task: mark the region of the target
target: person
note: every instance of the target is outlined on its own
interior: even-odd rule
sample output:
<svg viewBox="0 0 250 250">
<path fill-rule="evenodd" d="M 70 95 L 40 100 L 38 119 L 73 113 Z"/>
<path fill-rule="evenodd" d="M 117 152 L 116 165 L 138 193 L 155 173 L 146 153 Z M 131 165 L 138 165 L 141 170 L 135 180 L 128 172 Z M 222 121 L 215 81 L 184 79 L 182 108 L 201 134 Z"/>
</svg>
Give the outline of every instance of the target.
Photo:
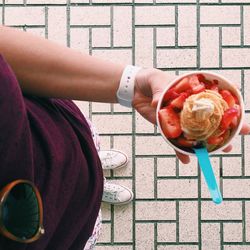
<svg viewBox="0 0 250 250">
<path fill-rule="evenodd" d="M 76 106 L 71 100 L 79 100 L 112 103 L 119 102 L 124 105 L 132 105 L 147 121 L 156 124 L 156 105 L 163 90 L 172 78 L 166 73 L 157 69 L 141 69 L 101 59 L 82 53 L 28 33 L 23 32 L 9 27 L 0 26 L 0 113 L 1 117 L 0 128 L 0 156 L 1 168 L 0 185 L 3 186 L 15 179 L 27 179 L 35 183 L 41 194 L 44 210 L 44 224 L 45 234 L 38 240 L 29 244 L 25 244 L 12 241 L 0 235 L 0 249 L 30 249 L 34 250 L 49 249 L 93 249 L 100 226 L 99 213 L 103 190 L 103 177 L 101 163 L 91 135 L 89 126 L 85 118 Z M 176 152 L 177 157 L 184 163 L 189 163 L 189 157 Z M 242 134 L 249 133 L 250 128 L 245 124 L 242 128 Z M 125 86 L 123 77 L 126 72 Z M 230 151 L 231 147 L 225 150 Z"/>
</svg>

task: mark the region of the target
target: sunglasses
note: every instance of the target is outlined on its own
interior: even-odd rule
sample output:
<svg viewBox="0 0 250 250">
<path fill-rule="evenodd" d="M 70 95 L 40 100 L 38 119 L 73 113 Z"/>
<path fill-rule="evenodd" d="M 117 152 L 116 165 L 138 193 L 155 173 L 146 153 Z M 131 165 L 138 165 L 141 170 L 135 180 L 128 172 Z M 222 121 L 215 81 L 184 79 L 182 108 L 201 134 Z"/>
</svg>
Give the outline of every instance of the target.
<svg viewBox="0 0 250 250">
<path fill-rule="evenodd" d="M 0 233 L 9 239 L 23 243 L 30 243 L 37 240 L 44 234 L 43 221 L 43 210 L 41 197 L 39 192 L 35 185 L 31 182 L 27 180 L 17 180 L 10 183 L 3 188 L 0 192 Z"/>
</svg>

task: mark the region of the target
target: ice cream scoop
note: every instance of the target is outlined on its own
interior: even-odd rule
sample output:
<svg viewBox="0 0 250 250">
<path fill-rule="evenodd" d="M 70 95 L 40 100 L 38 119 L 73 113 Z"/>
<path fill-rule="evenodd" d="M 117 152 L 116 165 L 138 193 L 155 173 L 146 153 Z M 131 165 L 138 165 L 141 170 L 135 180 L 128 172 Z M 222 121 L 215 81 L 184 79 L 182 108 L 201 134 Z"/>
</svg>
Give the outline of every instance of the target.
<svg viewBox="0 0 250 250">
<path fill-rule="evenodd" d="M 186 138 L 199 141 L 203 141 L 215 133 L 219 126 L 224 112 L 228 107 L 227 103 L 222 99 L 221 95 L 214 91 L 206 90 L 200 93 L 192 95 L 186 99 L 180 116 L 181 126 Z"/>
</svg>

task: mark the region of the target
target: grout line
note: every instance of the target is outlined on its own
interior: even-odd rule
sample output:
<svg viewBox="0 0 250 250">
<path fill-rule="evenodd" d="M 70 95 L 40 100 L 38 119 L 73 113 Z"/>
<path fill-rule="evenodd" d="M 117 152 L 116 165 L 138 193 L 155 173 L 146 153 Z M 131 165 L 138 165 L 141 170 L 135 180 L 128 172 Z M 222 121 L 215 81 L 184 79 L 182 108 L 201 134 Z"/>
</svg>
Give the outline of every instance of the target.
<svg viewBox="0 0 250 250">
<path fill-rule="evenodd" d="M 153 27 L 153 67 L 156 68 L 157 66 L 157 61 L 156 57 L 157 53 L 157 43 L 156 38 L 157 40 L 157 28 L 155 27 Z"/>
<path fill-rule="evenodd" d="M 48 39 L 48 34 L 49 36 L 48 31 L 48 6 L 45 6 L 45 38 Z"/>
<path fill-rule="evenodd" d="M 219 158 L 219 187 L 221 192 L 222 200 L 223 198 L 223 173 L 222 171 L 223 159 L 221 155 Z M 221 250 L 224 250 L 223 241 L 223 222 L 221 222 L 220 225 L 220 240 Z"/>
<path fill-rule="evenodd" d="M 222 28 L 220 25 L 219 30 L 219 68 L 222 69 Z"/>
<path fill-rule="evenodd" d="M 180 201 L 176 200 L 176 243 L 179 243 L 179 202 Z"/>
<path fill-rule="evenodd" d="M 242 241 L 245 245 L 246 241 L 246 217 L 245 204 L 246 206 L 245 202 L 246 201 L 242 201 Z"/>
<path fill-rule="evenodd" d="M 132 182 L 132 187 L 134 194 L 135 199 L 136 198 L 136 194 L 135 175 L 135 171 L 136 163 L 135 159 L 136 151 L 136 134 L 135 136 L 136 130 L 136 117 L 134 109 L 132 109 L 132 173 L 133 177 Z M 135 65 L 135 5 L 134 1 L 136 0 L 132 0 L 132 65 Z M 133 250 L 136 250 L 136 224 L 137 223 L 133 223 L 132 230 Z M 135 222 L 136 218 L 135 216 L 136 208 L 136 204 L 135 200 L 133 201 L 132 214 L 133 222 Z"/>
<path fill-rule="evenodd" d="M 178 45 L 178 5 L 175 5 L 175 48 L 179 48 Z"/>
<path fill-rule="evenodd" d="M 224 250 L 224 244 L 223 246 L 224 238 L 224 226 L 222 221 L 220 224 L 220 240 L 221 250 Z"/>
<path fill-rule="evenodd" d="M 220 156 L 219 159 L 219 187 L 221 192 L 222 198 L 223 196 L 223 171 L 222 173 L 223 169 L 222 171 L 223 163 L 223 156 Z"/>
<path fill-rule="evenodd" d="M 245 176 L 245 140 L 244 136 L 241 136 L 241 150 L 242 156 L 241 160 L 242 158 L 241 166 L 242 176 Z M 243 98 L 244 100 L 245 98 L 245 71 L 243 70 L 241 70 L 241 91 Z"/>
<path fill-rule="evenodd" d="M 66 22 L 67 38 L 67 47 L 70 47 L 71 45 L 71 38 L 70 34 L 71 36 L 70 31 L 71 33 L 70 26 L 70 0 L 67 0 L 66 15 L 66 20 L 67 18 Z"/>
<path fill-rule="evenodd" d="M 157 171 L 158 167 L 157 162 L 157 157 L 154 157 L 154 197 L 157 201 L 158 195 L 158 191 L 157 186 L 158 180 Z"/>
<path fill-rule="evenodd" d="M 113 245 L 114 241 L 114 205 L 110 205 L 111 209 L 110 208 L 111 216 L 111 242 Z"/>
<path fill-rule="evenodd" d="M 241 47 L 245 46 L 244 45 L 244 8 L 242 4 L 240 8 L 241 18 L 241 27 L 240 25 L 241 29 L 240 28 L 241 35 Z"/>
<path fill-rule="evenodd" d="M 200 4 L 199 0 L 197 0 L 197 15 L 196 13 L 197 19 L 197 28 L 196 26 L 197 32 L 197 43 L 196 41 L 197 47 L 197 55 L 196 53 L 197 59 L 197 63 L 196 61 L 197 66 L 197 70 L 201 69 L 200 68 L 200 25 L 201 27 L 200 20 Z"/>
<path fill-rule="evenodd" d="M 154 225 L 154 250 L 157 250 L 157 240 L 158 230 L 157 226 L 158 222 L 155 222 Z"/>
<path fill-rule="evenodd" d="M 90 0 L 90 2 L 88 3 L 71 3 L 72 8 L 73 7 L 90 6 L 177 6 L 175 5 L 182 6 L 197 6 L 197 4 L 201 6 L 218 6 L 216 7 L 223 6 L 239 6 L 239 3 L 192 3 L 184 2 L 186 3 L 177 3 L 173 1 L 174 2 L 164 3 L 155 3 L 157 4 L 151 3 L 133 3 L 135 2 L 129 3 L 113 3 L 106 2 L 94 3 Z M 47 3 L 46 5 L 54 7 L 63 7 L 67 6 L 67 4 L 53 3 Z M 11 4 L 9 3 L 4 5 L 6 5 L 6 7 L 24 7 L 24 4 Z M 30 3 L 25 4 L 30 7 L 41 7 L 45 5 L 42 3 L 36 4 Z M 246 3 L 241 2 L 240 5 L 243 6 L 250 6 L 250 2 Z"/>
</svg>

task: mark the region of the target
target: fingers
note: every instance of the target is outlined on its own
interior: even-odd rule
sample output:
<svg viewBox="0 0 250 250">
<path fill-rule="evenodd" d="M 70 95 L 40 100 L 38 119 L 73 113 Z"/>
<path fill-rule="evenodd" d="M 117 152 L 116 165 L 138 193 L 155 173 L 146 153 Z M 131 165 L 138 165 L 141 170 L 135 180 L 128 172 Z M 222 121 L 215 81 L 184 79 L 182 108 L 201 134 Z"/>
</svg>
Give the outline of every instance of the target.
<svg viewBox="0 0 250 250">
<path fill-rule="evenodd" d="M 226 147 L 223 151 L 223 152 L 227 153 L 231 151 L 233 147 L 231 146 L 233 145 L 230 145 Z"/>
<path fill-rule="evenodd" d="M 182 163 L 184 164 L 188 164 L 190 161 L 190 157 L 187 155 L 181 153 L 177 151 L 175 151 L 177 156 Z"/>
<path fill-rule="evenodd" d="M 250 132 L 250 125 L 249 125 L 245 123 L 244 123 L 241 129 L 240 134 L 245 135 L 249 134 Z"/>
</svg>

